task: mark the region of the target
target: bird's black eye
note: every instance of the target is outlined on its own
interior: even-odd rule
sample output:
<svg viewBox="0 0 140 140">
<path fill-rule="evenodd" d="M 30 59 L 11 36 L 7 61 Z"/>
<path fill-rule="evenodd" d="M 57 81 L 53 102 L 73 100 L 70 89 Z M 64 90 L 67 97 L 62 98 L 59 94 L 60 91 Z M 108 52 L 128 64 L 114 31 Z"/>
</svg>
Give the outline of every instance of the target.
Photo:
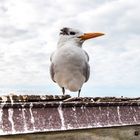
<svg viewBox="0 0 140 140">
<path fill-rule="evenodd" d="M 73 32 L 70 32 L 70 35 L 75 35 L 77 33 Z"/>
</svg>

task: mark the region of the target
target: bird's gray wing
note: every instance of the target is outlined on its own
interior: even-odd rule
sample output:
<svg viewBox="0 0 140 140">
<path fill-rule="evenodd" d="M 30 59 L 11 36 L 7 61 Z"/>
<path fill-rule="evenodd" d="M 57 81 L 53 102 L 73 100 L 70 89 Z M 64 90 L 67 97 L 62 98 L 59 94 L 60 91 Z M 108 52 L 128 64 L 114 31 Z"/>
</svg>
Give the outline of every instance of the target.
<svg viewBox="0 0 140 140">
<path fill-rule="evenodd" d="M 53 52 L 50 57 L 51 64 L 50 67 L 50 72 L 51 78 L 55 83 L 56 81 L 54 79 L 54 73 L 55 75 L 54 68 L 54 64 L 52 63 L 52 59 L 54 52 Z"/>
<path fill-rule="evenodd" d="M 84 52 L 87 58 L 87 61 L 89 61 L 89 56 L 87 52 L 85 50 Z"/>
<path fill-rule="evenodd" d="M 87 62 L 85 62 L 85 65 L 83 69 L 83 74 L 86 80 L 84 81 L 87 82 L 88 81 L 90 74 L 90 67 L 88 63 L 89 59 L 89 56 L 87 52 L 85 50 L 84 52 L 87 58 Z"/>
<path fill-rule="evenodd" d="M 56 81 L 54 79 L 54 73 L 55 75 L 54 68 L 54 64 L 52 62 L 50 66 L 50 72 L 51 78 L 55 83 Z"/>
<path fill-rule="evenodd" d="M 53 52 L 50 57 L 50 61 L 52 61 L 52 58 L 54 54 L 54 52 Z"/>
<path fill-rule="evenodd" d="M 89 78 L 90 74 L 90 67 L 88 63 L 86 62 L 84 67 L 83 70 L 83 74 L 85 78 L 85 82 L 87 82 Z"/>
</svg>

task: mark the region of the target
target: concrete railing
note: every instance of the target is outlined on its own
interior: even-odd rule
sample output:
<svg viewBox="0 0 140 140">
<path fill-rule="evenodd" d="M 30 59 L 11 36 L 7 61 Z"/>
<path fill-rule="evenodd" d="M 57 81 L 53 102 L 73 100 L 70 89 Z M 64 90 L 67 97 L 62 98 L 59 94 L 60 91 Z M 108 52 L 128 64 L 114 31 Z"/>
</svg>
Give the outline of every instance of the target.
<svg viewBox="0 0 140 140">
<path fill-rule="evenodd" d="M 25 134 L 22 136 L 26 137 L 28 135 L 32 136 L 32 137 L 36 135 L 40 136 L 44 135 L 47 140 L 47 135 L 53 140 L 53 138 L 48 132 L 53 133 L 53 136 L 57 136 L 61 135 L 65 136 L 60 138 L 63 140 L 66 135 L 72 138 L 72 140 L 78 140 L 82 139 L 86 136 L 89 136 L 88 140 L 96 140 L 98 137 L 102 140 L 101 135 L 103 138 L 108 137 L 106 140 L 117 140 L 113 135 L 117 135 L 117 133 L 121 135 L 125 130 L 130 130 L 127 132 L 131 132 L 131 137 L 135 139 L 140 139 L 139 135 L 140 125 L 140 98 L 117 98 L 113 97 L 99 98 L 100 97 L 92 98 L 87 97 L 83 98 L 72 98 L 68 95 L 64 96 L 20 96 L 11 95 L 9 96 L 0 96 L 0 136 L 8 137 L 5 135 L 15 135 L 10 137 L 10 138 L 14 137 L 18 137 L 18 134 Z M 103 136 L 99 133 L 99 128 L 103 132 L 105 136 Z M 115 139 L 111 139 L 111 131 L 114 138 Z M 126 137 L 129 135 L 122 134 Z M 78 139 L 75 138 L 76 134 Z M 104 133 L 110 131 L 106 134 Z M 68 138 L 65 140 L 69 140 Z M 98 132 L 95 134 L 93 133 Z M 29 133 L 35 133 L 33 134 Z M 110 139 L 109 138 L 110 133 Z"/>
</svg>

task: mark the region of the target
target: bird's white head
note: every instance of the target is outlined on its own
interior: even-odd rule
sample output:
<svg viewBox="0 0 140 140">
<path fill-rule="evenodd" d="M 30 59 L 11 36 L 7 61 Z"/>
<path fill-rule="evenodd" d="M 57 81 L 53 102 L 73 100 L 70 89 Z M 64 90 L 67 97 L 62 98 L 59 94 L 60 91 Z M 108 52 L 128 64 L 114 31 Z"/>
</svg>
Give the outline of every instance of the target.
<svg viewBox="0 0 140 140">
<path fill-rule="evenodd" d="M 58 43 L 58 47 L 61 47 L 65 45 L 69 45 L 70 44 L 75 46 L 82 47 L 83 42 L 88 39 L 94 38 L 105 34 L 101 33 L 96 33 L 98 32 L 94 33 L 96 32 L 92 33 L 83 33 L 76 29 L 65 27 L 61 29 L 60 32 L 60 37 Z"/>
</svg>

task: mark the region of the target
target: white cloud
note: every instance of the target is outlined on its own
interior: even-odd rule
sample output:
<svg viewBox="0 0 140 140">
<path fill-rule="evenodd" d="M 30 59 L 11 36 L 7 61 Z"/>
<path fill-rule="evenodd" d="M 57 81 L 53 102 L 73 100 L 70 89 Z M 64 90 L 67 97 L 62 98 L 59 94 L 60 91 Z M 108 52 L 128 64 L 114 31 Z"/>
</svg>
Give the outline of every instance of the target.
<svg viewBox="0 0 140 140">
<path fill-rule="evenodd" d="M 80 29 L 84 32 L 93 31 L 101 31 L 106 33 L 106 36 L 89 41 L 84 44 L 84 49 L 90 54 L 91 76 L 89 81 L 86 85 L 101 87 L 105 86 L 109 87 L 114 86 L 134 87 L 139 86 L 140 80 L 140 56 L 139 58 L 140 50 L 140 45 L 139 36 L 140 32 L 139 28 L 140 22 L 140 18 L 138 14 L 140 11 L 140 4 L 139 0 L 129 0 L 125 1 L 119 0 L 98 0 L 94 1 L 88 0 L 58 0 L 46 0 L 6 0 L 1 2 L 0 11 L 0 80 L 0 85 L 37 85 L 47 85 L 53 84 L 50 79 L 49 74 L 49 57 L 51 53 L 55 49 L 58 39 L 59 29 L 64 26 L 68 26 Z"/>
</svg>

